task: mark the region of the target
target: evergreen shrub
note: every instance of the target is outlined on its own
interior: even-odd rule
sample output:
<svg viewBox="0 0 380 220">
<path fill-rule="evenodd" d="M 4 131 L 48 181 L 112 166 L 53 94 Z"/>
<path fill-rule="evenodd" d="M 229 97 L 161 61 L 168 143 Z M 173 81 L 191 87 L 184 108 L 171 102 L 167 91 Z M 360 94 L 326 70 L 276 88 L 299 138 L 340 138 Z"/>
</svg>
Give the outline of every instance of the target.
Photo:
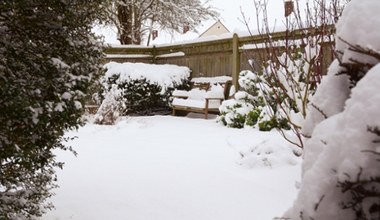
<svg viewBox="0 0 380 220">
<path fill-rule="evenodd" d="M 190 79 L 184 79 L 179 83 L 173 80 L 170 86 L 164 88 L 156 82 L 152 82 L 145 77 L 142 77 L 138 79 L 133 79 L 130 77 L 124 77 L 121 79 L 120 74 L 114 74 L 110 77 L 103 79 L 102 83 L 103 87 L 97 95 L 99 103 L 102 103 L 96 117 L 96 122 L 102 124 L 111 124 L 118 116 L 133 115 L 142 115 L 167 114 L 170 110 L 170 105 L 172 92 L 176 89 L 183 89 L 188 90 L 190 87 Z M 104 101 L 112 99 L 114 104 L 118 106 L 112 111 L 115 118 L 109 123 L 103 122 L 104 116 L 105 113 L 110 111 L 110 107 Z"/>
</svg>

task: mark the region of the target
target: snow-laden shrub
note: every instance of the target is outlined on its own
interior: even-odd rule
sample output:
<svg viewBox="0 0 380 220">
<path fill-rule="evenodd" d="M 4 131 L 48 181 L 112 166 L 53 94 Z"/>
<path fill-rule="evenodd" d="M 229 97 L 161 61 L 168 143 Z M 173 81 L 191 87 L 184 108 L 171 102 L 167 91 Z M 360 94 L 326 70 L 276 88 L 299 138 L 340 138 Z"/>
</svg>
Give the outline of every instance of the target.
<svg viewBox="0 0 380 220">
<path fill-rule="evenodd" d="M 118 116 L 122 115 L 126 108 L 125 103 L 121 97 L 123 97 L 122 90 L 118 88 L 118 86 L 114 84 L 111 87 L 104 96 L 105 97 L 101 104 L 97 113 L 95 116 L 94 122 L 97 124 L 111 125 L 115 124 L 115 121 L 120 117 Z"/>
<path fill-rule="evenodd" d="M 257 128 L 262 131 L 269 131 L 274 128 L 288 128 L 287 120 L 278 116 L 277 106 L 274 101 L 263 95 L 263 92 L 269 92 L 269 89 L 264 90 L 259 88 L 267 87 L 262 77 L 248 70 L 245 70 L 240 73 L 239 80 L 239 85 L 245 91 L 239 91 L 234 95 L 234 99 L 230 99 L 223 102 L 220 108 L 220 115 L 218 119 L 221 123 L 229 127 L 238 128 L 242 128 L 246 126 Z"/>
<path fill-rule="evenodd" d="M 229 127 L 238 128 L 243 128 L 246 124 L 247 116 L 250 112 L 254 110 L 253 102 L 252 97 L 248 93 L 244 92 L 239 92 L 235 94 L 236 99 L 230 99 L 223 101 L 222 105 L 219 108 L 220 112 L 220 116 L 218 118 L 219 121 L 225 125 Z"/>
<path fill-rule="evenodd" d="M 104 66 L 107 71 L 101 82 L 103 88 L 99 97 L 103 97 L 102 103 L 96 116 L 99 119 L 105 118 L 103 114 L 111 111 L 112 106 L 117 105 L 112 111 L 116 111 L 113 115 L 139 114 L 142 115 L 151 114 L 156 111 L 161 110 L 168 110 L 170 101 L 171 93 L 174 89 L 187 89 L 189 86 L 190 69 L 186 67 L 181 67 L 173 65 L 163 65 L 136 63 L 120 63 L 110 62 Z M 106 104 L 112 100 L 112 105 Z"/>
<path fill-rule="evenodd" d="M 318 71 L 319 65 L 318 63 L 320 47 L 315 41 L 318 41 L 312 37 L 308 39 L 307 44 L 301 47 L 299 44 L 293 46 L 277 57 L 276 61 L 268 61 L 260 77 L 260 80 L 264 86 L 259 87 L 262 95 L 266 101 L 273 109 L 272 119 L 276 119 L 275 124 L 278 124 L 278 128 L 291 129 L 293 136 L 286 135 L 288 132 L 281 132 L 286 139 L 296 146 L 303 148 L 303 141 L 301 131 L 302 125 L 309 111 L 308 104 L 318 85 L 321 72 Z"/>
<path fill-rule="evenodd" d="M 319 76 L 320 72 L 317 71 L 320 46 L 315 43 L 316 39 L 312 37 L 309 37 L 306 45 L 300 46 L 299 43 L 287 48 L 283 53 L 264 63 L 255 63 L 251 60 L 252 67 L 259 65 L 259 71 L 253 72 L 246 70 L 241 72 L 239 78 L 240 87 L 249 94 L 254 97 L 250 102 L 254 107 L 254 112 L 249 114 L 242 115 L 236 114 L 234 118 L 239 118 L 239 123 L 231 124 L 225 119 L 225 115 L 229 115 L 234 114 L 234 104 L 230 103 L 230 105 L 221 110 L 222 117 L 220 121 L 227 125 L 232 127 L 236 124 L 240 127 L 243 125 L 248 125 L 256 127 L 263 131 L 268 131 L 274 128 L 278 129 L 285 139 L 291 143 L 301 148 L 303 147 L 301 130 L 301 126 L 308 112 L 307 104 L 314 93 L 319 80 Z M 249 124 L 245 123 L 248 115 L 253 116 L 253 120 L 248 120 Z M 235 106 L 240 107 L 242 102 L 238 100 Z M 269 44 L 267 50 L 271 50 L 273 45 Z M 256 122 L 256 116 L 259 111 L 260 115 Z M 283 130 L 291 130 L 292 133 L 287 132 Z"/>
<path fill-rule="evenodd" d="M 297 198 L 293 206 L 284 216 L 288 219 L 332 219 L 343 220 L 347 219 L 360 220 L 369 220 L 380 219 L 380 116 L 379 111 L 380 95 L 379 91 L 380 81 L 380 33 L 377 29 L 380 25 L 380 20 L 377 15 L 380 8 L 380 2 L 369 0 L 352 0 L 346 7 L 336 26 L 336 46 L 338 57 L 330 67 L 327 76 L 323 78 L 321 83 L 311 101 L 311 110 L 307 117 L 303 132 L 309 137 L 305 142 L 302 178 L 302 184 Z"/>
</svg>

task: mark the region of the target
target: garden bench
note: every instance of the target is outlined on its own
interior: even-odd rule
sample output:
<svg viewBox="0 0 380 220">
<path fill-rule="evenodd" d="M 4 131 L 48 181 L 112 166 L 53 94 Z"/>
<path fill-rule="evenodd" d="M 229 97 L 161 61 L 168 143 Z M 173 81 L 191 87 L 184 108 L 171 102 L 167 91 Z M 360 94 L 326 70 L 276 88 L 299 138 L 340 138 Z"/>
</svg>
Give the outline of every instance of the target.
<svg viewBox="0 0 380 220">
<path fill-rule="evenodd" d="M 172 109 L 172 115 L 175 116 L 178 111 L 190 112 L 199 113 L 203 113 L 206 120 L 208 117 L 209 113 L 219 114 L 219 108 L 223 100 L 228 99 L 232 83 L 233 82 L 229 80 L 225 82 L 213 84 L 209 83 L 194 84 L 193 89 L 189 90 L 191 91 L 177 90 L 173 91 L 173 100 L 171 105 Z"/>
</svg>

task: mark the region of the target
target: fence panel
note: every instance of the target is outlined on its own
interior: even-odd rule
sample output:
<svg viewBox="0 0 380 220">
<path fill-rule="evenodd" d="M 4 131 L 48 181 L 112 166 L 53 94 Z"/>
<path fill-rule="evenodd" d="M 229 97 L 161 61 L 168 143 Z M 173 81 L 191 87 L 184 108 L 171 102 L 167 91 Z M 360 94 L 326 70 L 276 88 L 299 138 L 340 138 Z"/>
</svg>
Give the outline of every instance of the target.
<svg viewBox="0 0 380 220">
<path fill-rule="evenodd" d="M 237 86 L 237 81 L 238 75 L 241 70 L 252 69 L 248 60 L 254 60 L 255 68 L 259 69 L 265 55 L 266 50 L 256 47 L 268 39 L 264 36 L 251 36 L 239 37 L 236 33 L 230 38 L 206 41 L 204 42 L 196 42 L 166 46 L 155 46 L 151 47 L 137 46 L 124 46 L 110 47 L 106 49 L 107 56 L 106 61 L 125 62 L 137 62 L 161 64 L 172 64 L 189 67 L 192 71 L 192 77 L 203 77 L 224 76 L 222 75 L 232 76 L 235 86 Z M 280 41 L 291 35 L 292 39 L 307 38 L 309 32 L 303 30 L 297 30 L 291 33 L 287 32 L 282 32 L 274 33 L 270 36 L 272 40 L 276 40 Z M 322 72 L 325 73 L 327 68 L 333 59 L 332 41 L 323 45 L 322 54 Z M 257 46 L 247 49 L 242 48 L 247 45 L 255 45 Z M 316 29 L 312 29 L 313 33 L 317 33 Z"/>
</svg>

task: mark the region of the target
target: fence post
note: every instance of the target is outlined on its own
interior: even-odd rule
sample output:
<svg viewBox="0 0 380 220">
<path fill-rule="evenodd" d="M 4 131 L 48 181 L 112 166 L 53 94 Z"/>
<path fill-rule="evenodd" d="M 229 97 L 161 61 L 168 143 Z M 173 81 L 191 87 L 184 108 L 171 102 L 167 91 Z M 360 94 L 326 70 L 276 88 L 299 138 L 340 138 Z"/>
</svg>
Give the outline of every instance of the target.
<svg viewBox="0 0 380 220">
<path fill-rule="evenodd" d="M 156 64 L 157 60 L 156 61 L 157 57 L 157 49 L 155 45 L 153 45 L 151 53 L 152 55 L 152 63 L 155 64 Z"/>
<path fill-rule="evenodd" d="M 239 89 L 238 79 L 240 71 L 240 62 L 239 43 L 239 38 L 237 34 L 235 32 L 233 36 L 232 49 L 233 50 L 232 57 L 232 76 L 233 84 L 237 90 L 238 89 Z"/>
</svg>

